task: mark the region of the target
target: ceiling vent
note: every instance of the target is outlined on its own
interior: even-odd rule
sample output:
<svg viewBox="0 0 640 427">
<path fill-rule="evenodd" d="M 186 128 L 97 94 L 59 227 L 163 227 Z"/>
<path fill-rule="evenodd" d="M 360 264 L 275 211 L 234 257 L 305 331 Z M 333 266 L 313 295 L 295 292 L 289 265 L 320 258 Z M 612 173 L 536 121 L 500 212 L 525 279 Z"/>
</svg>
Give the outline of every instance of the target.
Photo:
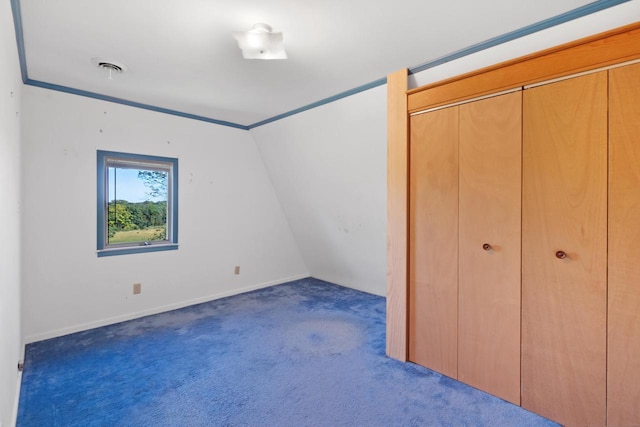
<svg viewBox="0 0 640 427">
<path fill-rule="evenodd" d="M 120 62 L 111 60 L 107 60 L 100 58 L 91 58 L 91 62 L 96 66 L 104 71 L 107 75 L 107 79 L 113 80 L 113 74 L 119 74 L 123 73 L 127 70 L 127 66 Z"/>
</svg>

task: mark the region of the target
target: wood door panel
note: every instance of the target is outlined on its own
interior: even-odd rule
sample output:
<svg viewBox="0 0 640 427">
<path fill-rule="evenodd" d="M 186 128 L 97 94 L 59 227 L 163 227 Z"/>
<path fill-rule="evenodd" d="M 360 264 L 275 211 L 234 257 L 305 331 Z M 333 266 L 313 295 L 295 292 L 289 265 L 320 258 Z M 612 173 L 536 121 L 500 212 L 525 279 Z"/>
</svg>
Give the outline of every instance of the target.
<svg viewBox="0 0 640 427">
<path fill-rule="evenodd" d="M 453 378 L 457 378 L 457 314 L 458 275 L 458 108 L 454 107 L 411 117 L 409 230 L 409 292 L 409 359 Z"/>
<path fill-rule="evenodd" d="M 459 187 L 459 289 L 458 378 L 464 382 L 516 404 L 520 404 L 520 342 L 521 288 L 520 284 L 521 258 L 521 156 L 522 134 L 522 92 L 517 92 L 460 106 Z M 491 245 L 491 250 L 482 249 L 485 243 Z"/>
<path fill-rule="evenodd" d="M 608 424 L 614 426 L 640 426 L 640 63 L 610 70 L 610 143 L 609 222 L 608 347 Z"/>
<path fill-rule="evenodd" d="M 602 426 L 606 424 L 606 348 L 607 212 L 607 71 L 525 90 L 523 105 L 523 167 L 522 322 L 522 406 L 537 413 L 569 426 Z M 555 254 L 559 250 L 565 251 L 569 257 L 560 260 Z"/>
</svg>

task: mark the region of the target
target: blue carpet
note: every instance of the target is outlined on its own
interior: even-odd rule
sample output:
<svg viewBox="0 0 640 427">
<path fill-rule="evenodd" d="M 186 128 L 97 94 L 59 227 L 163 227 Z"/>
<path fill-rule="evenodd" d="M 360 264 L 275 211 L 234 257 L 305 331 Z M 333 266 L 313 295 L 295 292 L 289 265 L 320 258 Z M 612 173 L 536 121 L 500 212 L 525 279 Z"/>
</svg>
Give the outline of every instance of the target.
<svg viewBox="0 0 640 427">
<path fill-rule="evenodd" d="M 385 299 L 314 279 L 297 281 L 178 310 L 27 345 L 17 426 L 390 426 L 552 426 L 556 424 L 511 404 L 414 364 L 398 362 L 385 356 Z"/>
</svg>

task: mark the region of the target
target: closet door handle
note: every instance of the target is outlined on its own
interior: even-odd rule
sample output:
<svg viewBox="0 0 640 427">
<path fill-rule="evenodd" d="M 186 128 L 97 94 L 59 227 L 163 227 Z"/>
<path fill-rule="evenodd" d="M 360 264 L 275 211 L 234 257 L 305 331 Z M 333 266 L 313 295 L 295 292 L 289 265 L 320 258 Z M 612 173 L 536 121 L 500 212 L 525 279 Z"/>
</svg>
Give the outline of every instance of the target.
<svg viewBox="0 0 640 427">
<path fill-rule="evenodd" d="M 563 251 L 557 251 L 555 254 L 555 256 L 559 259 L 564 259 L 568 257 L 566 253 Z"/>
<path fill-rule="evenodd" d="M 482 247 L 485 251 L 489 251 L 493 248 L 492 247 L 490 244 L 486 243 L 485 242 L 482 246 Z"/>
</svg>

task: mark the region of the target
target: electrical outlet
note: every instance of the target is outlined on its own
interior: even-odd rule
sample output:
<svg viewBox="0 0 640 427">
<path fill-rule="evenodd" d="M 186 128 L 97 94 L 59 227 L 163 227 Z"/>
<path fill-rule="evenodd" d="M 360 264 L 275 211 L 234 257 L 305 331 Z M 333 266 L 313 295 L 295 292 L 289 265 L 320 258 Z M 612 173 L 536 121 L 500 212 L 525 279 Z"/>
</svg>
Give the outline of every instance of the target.
<svg viewBox="0 0 640 427">
<path fill-rule="evenodd" d="M 141 292 L 141 283 L 134 283 L 133 286 L 133 294 L 140 294 Z"/>
<path fill-rule="evenodd" d="M 240 273 L 240 266 L 235 266 L 235 270 L 234 271 L 235 275 L 239 275 Z"/>
</svg>

